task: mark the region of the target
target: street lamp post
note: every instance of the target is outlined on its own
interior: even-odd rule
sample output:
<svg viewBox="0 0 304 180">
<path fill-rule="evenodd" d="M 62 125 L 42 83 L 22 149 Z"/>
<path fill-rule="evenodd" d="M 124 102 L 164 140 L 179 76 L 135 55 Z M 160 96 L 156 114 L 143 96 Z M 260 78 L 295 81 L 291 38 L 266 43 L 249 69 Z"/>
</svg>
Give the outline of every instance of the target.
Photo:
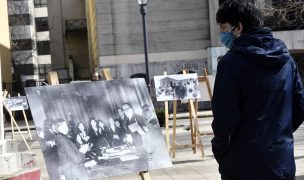
<svg viewBox="0 0 304 180">
<path fill-rule="evenodd" d="M 137 0 L 137 1 L 140 6 L 140 12 L 142 16 L 143 32 L 144 43 L 145 59 L 146 75 L 146 82 L 150 93 L 150 83 L 149 72 L 149 68 L 148 51 L 148 45 L 147 38 L 146 21 L 145 16 L 147 12 L 147 6 L 148 0 Z"/>
</svg>

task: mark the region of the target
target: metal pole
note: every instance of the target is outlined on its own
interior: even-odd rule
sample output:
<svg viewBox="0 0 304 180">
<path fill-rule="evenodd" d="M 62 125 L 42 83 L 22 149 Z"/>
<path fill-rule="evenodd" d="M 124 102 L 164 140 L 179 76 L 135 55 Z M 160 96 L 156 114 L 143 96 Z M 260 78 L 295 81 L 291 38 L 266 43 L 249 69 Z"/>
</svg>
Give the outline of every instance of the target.
<svg viewBox="0 0 304 180">
<path fill-rule="evenodd" d="M 149 69 L 148 52 L 148 47 L 147 36 L 146 23 L 145 16 L 147 12 L 147 8 L 146 5 L 141 5 L 140 11 L 142 16 L 143 32 L 144 43 L 145 57 L 146 76 L 146 81 L 148 88 L 150 94 L 150 86 Z"/>
</svg>

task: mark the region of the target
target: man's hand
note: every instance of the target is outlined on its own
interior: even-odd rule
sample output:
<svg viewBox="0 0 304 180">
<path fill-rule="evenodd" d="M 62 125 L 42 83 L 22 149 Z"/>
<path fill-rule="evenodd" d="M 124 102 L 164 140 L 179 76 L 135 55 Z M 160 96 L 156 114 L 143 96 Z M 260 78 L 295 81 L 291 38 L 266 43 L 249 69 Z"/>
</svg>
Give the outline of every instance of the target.
<svg viewBox="0 0 304 180">
<path fill-rule="evenodd" d="M 84 154 L 90 150 L 90 148 L 89 144 L 82 144 L 80 147 L 79 151 L 83 154 Z"/>
</svg>

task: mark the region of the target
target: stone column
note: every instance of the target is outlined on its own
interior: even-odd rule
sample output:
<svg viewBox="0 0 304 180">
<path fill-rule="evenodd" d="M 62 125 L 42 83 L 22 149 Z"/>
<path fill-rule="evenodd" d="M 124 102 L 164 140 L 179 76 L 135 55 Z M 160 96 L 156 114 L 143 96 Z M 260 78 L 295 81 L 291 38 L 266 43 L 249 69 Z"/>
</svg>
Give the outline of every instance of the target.
<svg viewBox="0 0 304 180">
<path fill-rule="evenodd" d="M 208 74 L 215 74 L 217 69 L 218 58 L 219 56 L 223 56 L 227 51 L 228 50 L 224 47 L 222 47 L 219 36 L 219 30 L 218 26 L 216 22 L 216 13 L 219 7 L 219 2 L 217 1 L 212 0 L 208 0 L 209 6 L 209 14 L 210 34 L 210 39 L 211 45 L 208 49 L 207 47 L 208 61 Z"/>
<path fill-rule="evenodd" d="M 217 1 L 212 0 L 208 0 L 209 8 L 209 17 L 210 31 L 210 35 L 211 47 L 216 47 L 221 46 L 220 40 L 219 37 L 219 30 L 218 26 L 216 22 L 216 13 L 219 7 L 219 2 L 216 0 Z"/>
<path fill-rule="evenodd" d="M 210 47 L 207 49 L 208 55 L 208 74 L 214 75 L 215 73 L 216 75 L 218 60 L 219 57 L 225 55 L 228 50 L 227 48 L 223 47 Z"/>
</svg>

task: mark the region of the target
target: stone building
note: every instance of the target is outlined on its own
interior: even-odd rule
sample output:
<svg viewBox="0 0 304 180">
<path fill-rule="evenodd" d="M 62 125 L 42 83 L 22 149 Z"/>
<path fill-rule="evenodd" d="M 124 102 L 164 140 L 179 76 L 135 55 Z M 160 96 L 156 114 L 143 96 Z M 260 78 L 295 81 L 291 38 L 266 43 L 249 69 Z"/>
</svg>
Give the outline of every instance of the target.
<svg viewBox="0 0 304 180">
<path fill-rule="evenodd" d="M 14 46 L 19 41 L 16 37 L 21 38 L 24 43 L 28 42 L 33 49 L 18 50 L 13 54 L 13 66 L 15 70 L 23 71 L 23 79 L 44 79 L 43 74 L 51 68 L 59 73 L 59 79 L 90 79 L 90 74 L 105 67 L 110 67 L 114 78 L 126 78 L 140 74 L 145 74 L 143 33 L 140 9 L 136 0 L 48 0 L 9 0 L 9 8 L 13 4 L 26 3 L 29 10 L 22 12 L 15 12 L 9 10 L 10 17 L 15 17 L 22 13 L 23 22 L 16 26 L 22 33 L 12 38 L 12 49 L 17 50 Z M 171 74 L 178 74 L 182 69 L 187 68 L 200 75 L 203 68 L 207 68 L 209 74 L 216 74 L 217 59 L 227 51 L 219 41 L 219 34 L 217 25 L 215 21 L 215 15 L 219 5 L 223 0 L 216 1 L 210 0 L 165 0 L 148 1 L 147 25 L 150 79 L 155 75 L 161 75 L 166 70 Z M 300 66 L 303 67 L 303 27 L 298 24 L 304 19 L 301 12 L 298 17 L 303 19 L 286 23 L 277 20 L 268 21 L 267 25 L 274 29 L 274 35 L 284 40 Z M 257 3 L 262 4 L 261 8 L 268 8 L 277 7 L 279 0 L 256 0 Z M 37 20 L 48 27 L 41 32 L 36 33 Z M 42 44 L 44 48 L 49 46 L 50 50 L 39 54 L 38 44 Z M 19 55 L 33 54 L 33 58 L 24 58 L 18 60 Z M 47 12 L 42 13 L 42 17 L 37 18 L 37 13 L 41 13 L 41 9 L 46 9 L 47 5 Z M 11 28 L 15 26 L 13 20 L 10 20 Z M 277 26 L 269 22 L 280 22 Z M 43 42 L 37 44 L 37 40 Z M 287 5 L 281 4 L 282 8 Z"/>
<path fill-rule="evenodd" d="M 12 58 L 11 60 L 13 69 L 14 77 L 15 80 L 20 80 L 24 83 L 26 80 L 45 81 L 47 73 L 51 68 L 51 63 L 50 46 L 49 48 L 50 41 L 48 21 L 47 0 L 8 0 L 8 15 L 10 35 L 11 54 Z"/>
<path fill-rule="evenodd" d="M 69 71 L 68 76 L 74 79 L 82 79 L 89 78 L 89 74 L 95 71 L 100 71 L 101 68 L 110 67 L 114 78 L 127 78 L 133 75 L 140 74 L 145 74 L 144 51 L 142 22 L 138 4 L 136 0 L 128 0 L 124 1 L 114 0 L 63 0 L 58 1 L 49 1 L 48 4 L 51 42 L 50 42 L 53 67 Z M 217 56 L 225 52 L 225 48 L 221 48 L 217 35 L 217 28 L 214 20 L 215 12 L 208 9 L 216 9 L 219 2 L 210 0 L 188 0 L 187 2 L 180 0 L 169 0 L 167 1 L 155 0 L 148 2 L 147 26 L 148 38 L 150 76 L 163 74 L 165 69 L 171 74 L 175 74 L 186 68 L 198 73 L 202 73 L 202 68 L 208 68 L 210 73 L 216 70 L 210 63 L 213 58 L 213 64 L 216 64 Z"/>
<path fill-rule="evenodd" d="M 142 22 L 137 1 L 133 0 L 120 1 L 118 0 L 72 0 L 68 0 L 59 2 L 50 1 L 49 6 L 51 29 L 51 37 L 55 38 L 51 45 L 51 50 L 56 57 L 56 65 L 69 69 L 71 62 L 74 66 L 74 72 L 69 75 L 75 75 L 75 79 L 84 78 L 89 78 L 89 74 L 95 71 L 100 71 L 101 68 L 110 67 L 114 78 L 127 78 L 139 74 L 145 74 L 144 51 Z M 217 63 L 217 59 L 227 51 L 219 41 L 218 27 L 215 21 L 215 15 L 220 3 L 224 1 L 200 0 L 188 0 L 187 2 L 180 0 L 169 0 L 165 1 L 157 0 L 152 1 L 148 1 L 148 12 L 146 16 L 147 20 L 148 44 L 150 76 L 163 74 L 163 70 L 167 70 L 169 74 L 175 74 L 186 68 L 198 73 L 202 74 L 202 68 L 207 68 L 210 75 L 216 73 Z M 283 27 L 274 28 L 275 25 L 267 23 L 274 29 L 274 35 L 284 40 L 297 61 L 303 57 L 303 49 L 296 37 L 303 37 L 303 31 L 297 27 L 286 23 L 285 26 L 290 25 L 291 30 Z M 278 0 L 256 0 L 256 3 L 260 4 L 263 9 L 266 7 L 270 8 L 277 5 Z M 69 22 L 75 22 L 79 25 L 72 30 L 69 26 Z M 52 36 L 52 34 L 60 34 L 64 34 L 61 36 Z M 81 22 L 86 20 L 86 24 Z"/>
</svg>

